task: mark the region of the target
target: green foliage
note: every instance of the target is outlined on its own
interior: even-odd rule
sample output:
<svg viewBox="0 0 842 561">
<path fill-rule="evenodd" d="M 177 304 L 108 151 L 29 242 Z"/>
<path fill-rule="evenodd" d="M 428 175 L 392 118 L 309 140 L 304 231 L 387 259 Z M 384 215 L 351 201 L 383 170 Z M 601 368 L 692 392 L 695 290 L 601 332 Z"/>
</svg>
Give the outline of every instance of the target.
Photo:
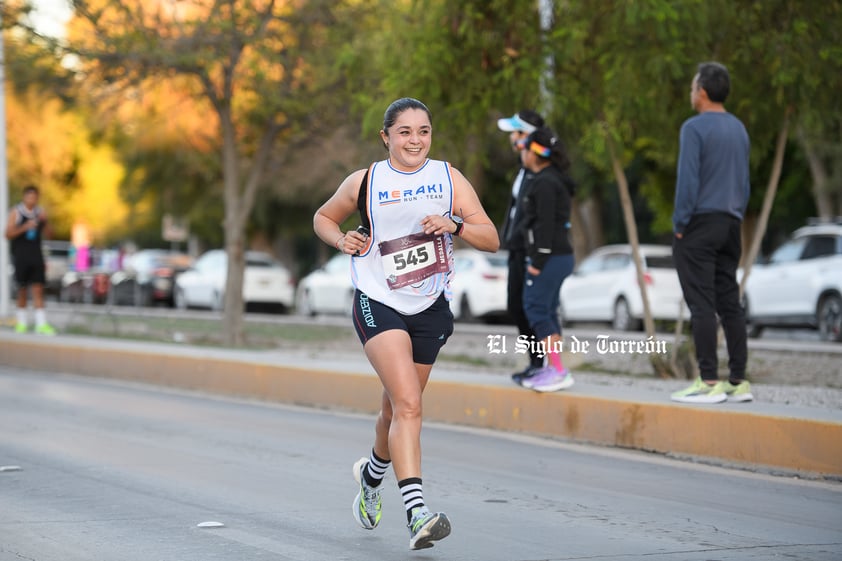
<svg viewBox="0 0 842 561">
<path fill-rule="evenodd" d="M 37 39 L 30 40 L 18 35 L 6 39 L 5 73 L 12 89 L 17 95 L 23 95 L 33 84 L 59 98 L 63 104 L 68 105 L 74 100 L 74 77 L 72 72 L 61 65 L 61 60 L 44 41 Z"/>
<path fill-rule="evenodd" d="M 538 85 L 541 71 L 542 51 L 538 18 L 532 0 L 475 0 L 457 3 L 428 0 L 407 2 L 379 1 L 373 9 L 379 16 L 379 27 L 365 34 L 366 45 L 358 58 L 347 53 L 344 59 L 355 104 L 364 114 L 364 130 L 371 132 L 381 129 L 383 112 L 391 101 L 400 97 L 415 97 L 426 103 L 433 113 L 435 134 L 434 157 L 446 157 L 470 168 L 474 163 L 487 161 L 486 150 L 476 151 L 477 144 L 465 141 L 470 137 L 481 138 L 495 131 L 492 115 L 500 113 L 510 114 L 523 107 L 537 106 L 540 102 Z"/>
<path fill-rule="evenodd" d="M 839 3 L 822 3 L 806 11 L 803 2 L 782 0 L 774 2 L 758 1 L 748 5 L 719 0 L 671 2 L 664 0 L 559 3 L 553 36 L 557 75 L 555 92 L 559 117 L 569 135 L 580 135 L 579 155 L 608 177 L 610 169 L 602 134 L 607 130 L 624 149 L 623 160 L 627 163 L 640 156 L 650 163 L 648 173 L 642 178 L 641 193 L 656 216 L 653 226 L 656 232 L 670 230 L 678 127 L 692 113 L 688 102 L 690 82 L 698 61 L 718 60 L 730 68 L 733 84 L 727 107 L 745 122 L 752 140 L 752 183 L 756 193 L 763 193 L 771 165 L 771 152 L 787 106 L 798 105 L 804 118 L 838 112 L 840 103 L 828 99 L 840 90 L 841 69 L 830 45 L 839 45 L 840 11 Z"/>
<path fill-rule="evenodd" d="M 280 128 L 248 229 L 278 236 L 310 236 L 309 217 L 324 194 L 323 176 L 306 177 L 285 167 L 290 160 L 316 160 L 338 176 L 365 162 L 370 152 L 345 153 L 348 143 L 375 148 L 385 107 L 397 97 L 410 96 L 423 100 L 433 111 L 435 138 L 432 156 L 453 161 L 477 185 L 490 216 L 500 222 L 517 162 L 495 120 L 525 107 L 540 108 L 571 150 L 580 201 L 589 197 L 603 205 L 608 242 L 622 237 L 605 134 L 615 141 L 628 176 L 643 240 L 670 232 L 679 126 L 690 115 L 689 88 L 697 63 L 710 59 L 725 63 L 732 73 L 732 90 L 726 106 L 746 124 L 752 141 L 751 167 L 753 192 L 750 211 L 757 211 L 769 176 L 775 140 L 788 107 L 828 167 L 832 185 L 841 185 L 842 169 L 842 3 L 792 0 L 646 0 L 554 1 L 552 27 L 542 31 L 537 0 L 356 0 L 279 2 L 269 24 L 260 18 L 262 4 L 243 1 L 218 3 L 218 17 L 185 19 L 178 25 L 121 25 L 113 12 L 90 10 L 91 34 L 71 34 L 72 45 L 101 58 L 99 66 L 84 65 L 86 94 L 77 97 L 73 72 L 61 66 L 53 46 L 36 39 L 18 44 L 6 67 L 16 89 L 35 82 L 71 103 L 100 104 L 102 93 L 124 85 L 140 86 L 155 72 L 166 82 L 177 74 L 200 77 L 188 94 L 195 95 L 202 86 L 215 107 L 229 107 L 236 118 L 240 181 L 246 178 L 268 121 Z M 127 171 L 121 192 L 128 202 L 148 201 L 151 215 L 170 209 L 189 215 L 192 228 L 210 242 L 220 240 L 222 217 L 221 135 L 200 144 L 172 135 L 141 135 L 164 116 L 133 114 L 131 124 L 112 117 L 121 134 L 105 135 L 119 150 Z M 801 146 L 793 140 L 787 150 L 778 201 L 772 213 L 772 228 L 792 229 L 813 211 L 808 194 L 811 180 Z M 137 214 L 134 224 L 149 235 L 159 227 L 158 218 Z M 143 3 L 123 0 L 97 4 L 132 11 Z M 240 94 L 233 100 L 224 96 L 226 69 Z M 235 67 L 225 56 L 244 42 L 249 43 Z M 193 112 L 213 114 L 193 96 Z M 352 131 L 346 135 L 333 134 L 344 124 Z M 77 8 L 90 8 L 94 3 L 75 1 Z M 108 37 L 107 45 L 95 43 L 95 37 Z"/>
</svg>

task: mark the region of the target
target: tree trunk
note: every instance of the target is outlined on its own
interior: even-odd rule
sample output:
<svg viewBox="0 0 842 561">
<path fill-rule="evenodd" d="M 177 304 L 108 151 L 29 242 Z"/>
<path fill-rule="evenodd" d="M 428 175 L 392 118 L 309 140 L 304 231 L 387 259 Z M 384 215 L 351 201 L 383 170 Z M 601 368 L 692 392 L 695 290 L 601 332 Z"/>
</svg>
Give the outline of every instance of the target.
<svg viewBox="0 0 842 561">
<path fill-rule="evenodd" d="M 224 293 L 223 332 L 224 344 L 228 346 L 241 346 L 244 341 L 243 316 L 243 289 L 245 258 L 245 227 L 242 209 L 243 202 L 240 196 L 240 187 L 239 160 L 237 152 L 235 131 L 229 109 L 219 112 L 223 143 L 223 168 L 225 208 L 224 231 L 225 248 L 228 263 Z"/>
<path fill-rule="evenodd" d="M 590 253 L 590 244 L 588 239 L 587 224 L 582 207 L 584 206 L 574 198 L 571 204 L 571 239 L 575 257 L 578 262 Z"/>
<path fill-rule="evenodd" d="M 651 312 L 644 276 L 640 247 L 633 207 L 629 191 L 627 179 L 610 131 L 606 126 L 606 139 L 613 170 L 618 187 L 627 235 L 631 249 L 644 310 L 644 326 L 648 340 L 657 341 L 654 322 Z M 662 377 L 673 377 L 665 358 L 653 352 L 650 356 L 650 361 L 657 376 Z"/>
<path fill-rule="evenodd" d="M 777 139 L 772 171 L 764 198 L 761 212 L 758 217 L 756 227 L 748 254 L 744 260 L 743 276 L 740 283 L 740 295 L 743 295 L 746 283 L 757 255 L 768 224 L 772 206 L 779 183 L 784 157 L 785 148 L 790 126 L 791 108 L 788 108 L 785 113 L 783 123 Z"/>
<path fill-rule="evenodd" d="M 741 247 L 744 248 L 750 247 L 753 242 L 753 235 L 754 237 L 757 221 L 757 215 L 747 213 L 741 226 Z M 748 254 L 748 251 L 743 251 L 740 258 L 739 267 L 744 268 Z"/>
<path fill-rule="evenodd" d="M 589 240 L 592 245 L 590 249 L 592 250 L 605 245 L 605 230 L 603 221 L 604 199 L 604 186 L 600 184 L 594 186 L 593 192 L 590 198 L 589 212 L 588 219 L 589 217 L 590 233 Z"/>
<path fill-rule="evenodd" d="M 604 245 L 604 233 L 602 219 L 602 200 L 599 193 L 594 192 L 584 200 L 574 199 L 573 215 L 575 228 L 578 222 L 579 229 L 578 234 L 574 239 L 577 255 L 584 257 L 600 246 Z"/>
<path fill-rule="evenodd" d="M 825 164 L 804 130 L 803 125 L 797 125 L 796 135 L 804 151 L 811 173 L 813 181 L 812 191 L 815 202 L 818 217 L 825 219 L 831 219 L 834 215 L 834 204 L 829 189 L 828 175 Z"/>
<path fill-rule="evenodd" d="M 632 254 L 644 309 L 644 325 L 647 335 L 654 335 L 655 331 L 648 298 L 644 276 L 642 259 L 640 253 L 640 247 L 635 218 L 626 175 L 609 132 L 606 137 L 613 170 L 618 188 L 627 236 L 632 250 Z"/>
</svg>

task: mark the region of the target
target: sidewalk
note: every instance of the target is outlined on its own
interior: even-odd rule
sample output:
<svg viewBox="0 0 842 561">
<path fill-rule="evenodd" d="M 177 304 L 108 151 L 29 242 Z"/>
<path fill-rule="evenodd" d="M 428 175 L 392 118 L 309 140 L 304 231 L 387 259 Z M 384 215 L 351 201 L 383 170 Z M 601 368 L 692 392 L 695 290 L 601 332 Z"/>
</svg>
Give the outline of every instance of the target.
<svg viewBox="0 0 842 561">
<path fill-rule="evenodd" d="M 619 381 L 614 385 L 589 383 L 584 374 L 569 391 L 543 395 L 514 386 L 507 376 L 437 366 L 425 395 L 425 420 L 533 434 L 648 451 L 773 471 L 842 478 L 842 410 L 759 402 L 697 406 L 671 403 L 666 394 Z M 71 336 L 43 338 L 0 331 L 0 364 L 27 369 L 102 377 L 300 405 L 376 413 L 382 388 L 362 353 L 315 357 L 313 352 L 235 350 Z"/>
</svg>

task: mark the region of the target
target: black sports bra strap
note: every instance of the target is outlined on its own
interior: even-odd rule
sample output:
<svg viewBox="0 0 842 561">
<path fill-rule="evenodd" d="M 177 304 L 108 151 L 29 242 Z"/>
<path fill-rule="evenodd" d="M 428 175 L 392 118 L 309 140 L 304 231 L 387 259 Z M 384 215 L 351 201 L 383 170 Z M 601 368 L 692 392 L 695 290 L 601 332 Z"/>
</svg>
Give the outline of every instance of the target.
<svg viewBox="0 0 842 561">
<path fill-rule="evenodd" d="M 370 231 L 371 227 L 370 220 L 367 211 L 367 187 L 369 170 L 367 169 L 362 179 L 357 200 L 357 205 L 360 215 L 360 224 Z"/>
</svg>

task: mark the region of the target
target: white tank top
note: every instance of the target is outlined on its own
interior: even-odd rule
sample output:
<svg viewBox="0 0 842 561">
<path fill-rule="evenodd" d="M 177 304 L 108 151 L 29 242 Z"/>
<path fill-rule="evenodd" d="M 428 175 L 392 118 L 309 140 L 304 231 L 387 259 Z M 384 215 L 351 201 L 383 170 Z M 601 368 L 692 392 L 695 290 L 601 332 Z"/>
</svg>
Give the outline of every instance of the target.
<svg viewBox="0 0 842 561">
<path fill-rule="evenodd" d="M 371 223 L 369 243 L 359 255 L 352 258 L 351 265 L 352 280 L 355 287 L 373 299 L 407 315 L 419 313 L 433 304 L 443 292 L 447 300 L 451 300 L 450 281 L 453 269 L 453 244 L 451 234 L 446 234 L 435 239 L 418 241 L 414 238 L 423 237 L 420 221 L 427 215 L 452 216 L 453 186 L 450 165 L 445 161 L 429 160 L 419 169 L 413 172 L 402 172 L 393 168 L 387 159 L 373 164 L 369 170 L 366 205 Z M 419 234 L 410 239 L 405 236 Z M 397 239 L 394 243 L 382 244 Z"/>
</svg>

